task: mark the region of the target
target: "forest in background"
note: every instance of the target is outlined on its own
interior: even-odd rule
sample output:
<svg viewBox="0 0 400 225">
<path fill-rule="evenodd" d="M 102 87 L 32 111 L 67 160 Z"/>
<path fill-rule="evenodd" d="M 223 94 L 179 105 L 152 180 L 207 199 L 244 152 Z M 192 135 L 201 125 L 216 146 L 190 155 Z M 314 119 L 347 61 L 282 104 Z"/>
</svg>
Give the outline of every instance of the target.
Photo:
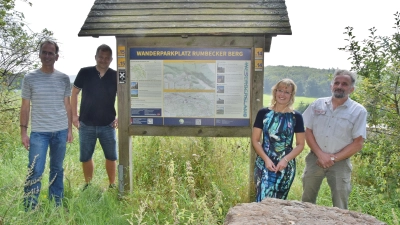
<svg viewBox="0 0 400 225">
<path fill-rule="evenodd" d="M 268 66 L 264 67 L 264 94 L 271 94 L 271 87 L 275 84 L 280 80 L 284 78 L 289 78 L 293 80 L 297 86 L 298 90 L 297 91 L 296 96 L 312 97 L 314 98 L 330 96 L 331 95 L 330 86 L 330 76 L 334 73 L 335 69 L 334 68 L 326 69 L 321 69 L 306 67 L 298 66 L 294 66 L 290 67 L 281 65 L 279 66 Z"/>
</svg>

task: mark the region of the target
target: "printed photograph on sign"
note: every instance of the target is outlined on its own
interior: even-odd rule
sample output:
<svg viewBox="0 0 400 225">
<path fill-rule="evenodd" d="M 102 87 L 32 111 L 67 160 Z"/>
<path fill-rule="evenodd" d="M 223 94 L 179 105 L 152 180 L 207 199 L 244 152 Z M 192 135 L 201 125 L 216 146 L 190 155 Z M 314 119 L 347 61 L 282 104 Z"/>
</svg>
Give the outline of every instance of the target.
<svg viewBox="0 0 400 225">
<path fill-rule="evenodd" d="M 131 97 L 137 98 L 138 96 L 138 82 L 131 82 Z"/>
<path fill-rule="evenodd" d="M 217 78 L 217 83 L 225 83 L 225 76 L 221 75 L 218 75 Z"/>
<path fill-rule="evenodd" d="M 223 67 L 219 65 L 218 65 L 217 69 L 217 73 L 225 73 L 225 67 Z"/>
<path fill-rule="evenodd" d="M 138 97 L 138 90 L 132 89 L 131 92 L 131 97 Z"/>
<path fill-rule="evenodd" d="M 224 114 L 224 109 L 226 109 L 222 106 L 217 106 L 217 108 L 216 113 L 219 114 Z"/>
<path fill-rule="evenodd" d="M 138 82 L 131 82 L 131 89 L 138 89 Z"/>
<path fill-rule="evenodd" d="M 217 93 L 224 93 L 224 86 L 217 86 Z"/>
</svg>

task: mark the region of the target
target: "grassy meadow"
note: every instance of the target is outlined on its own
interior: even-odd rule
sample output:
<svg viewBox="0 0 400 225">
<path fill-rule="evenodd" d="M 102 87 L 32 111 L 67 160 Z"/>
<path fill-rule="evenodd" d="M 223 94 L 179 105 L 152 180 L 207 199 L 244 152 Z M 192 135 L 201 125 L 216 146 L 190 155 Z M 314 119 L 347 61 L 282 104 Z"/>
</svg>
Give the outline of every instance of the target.
<svg viewBox="0 0 400 225">
<path fill-rule="evenodd" d="M 209 138 L 187 137 L 133 137 L 133 153 L 134 175 L 133 180 L 134 188 L 132 193 L 120 196 L 116 190 L 108 190 L 108 181 L 104 166 L 103 153 L 98 145 L 94 154 L 95 172 L 92 184 L 87 190 L 82 191 L 84 180 L 79 159 L 79 143 L 77 130 L 74 129 L 74 143 L 68 144 L 66 158 L 64 164 L 65 172 L 65 194 L 64 207 L 55 208 L 48 200 L 48 164 L 42 179 L 42 191 L 40 197 L 40 209 L 26 213 L 21 203 L 23 194 L 24 180 L 27 173 L 27 152 L 20 143 L 19 124 L 14 115 L 0 114 L 0 121 L 5 121 L 0 127 L 0 225 L 52 224 L 90 225 L 185 224 L 223 224 L 228 209 L 239 203 L 246 202 L 248 198 L 250 138 Z M 400 207 L 389 200 L 384 193 L 380 193 L 371 186 L 363 185 L 365 174 L 364 165 L 358 154 L 353 159 L 353 189 L 350 199 L 350 209 L 372 215 L 389 224 L 399 225 Z M 301 176 L 304 166 L 304 159 L 309 150 L 307 147 L 297 158 L 297 175 L 289 195 L 289 200 L 300 200 L 302 191 Z M 325 180 L 320 191 L 317 204 L 331 206 L 330 192 Z"/>
</svg>

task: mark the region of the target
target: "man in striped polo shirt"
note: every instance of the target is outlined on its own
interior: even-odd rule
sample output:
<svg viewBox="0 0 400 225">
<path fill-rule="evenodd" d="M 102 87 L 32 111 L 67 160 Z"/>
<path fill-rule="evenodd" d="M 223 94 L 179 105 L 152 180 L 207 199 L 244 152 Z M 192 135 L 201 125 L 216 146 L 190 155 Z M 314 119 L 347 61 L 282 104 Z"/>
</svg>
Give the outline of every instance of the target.
<svg viewBox="0 0 400 225">
<path fill-rule="evenodd" d="M 65 155 L 67 141 L 71 143 L 73 139 L 72 132 L 72 114 L 70 102 L 71 88 L 69 77 L 65 74 L 55 70 L 54 64 L 58 59 L 58 54 L 59 48 L 56 42 L 46 40 L 40 46 L 39 58 L 41 58 L 42 67 L 29 73 L 24 77 L 22 84 L 22 102 L 20 114 L 21 139 L 22 143 L 29 153 L 28 175 L 24 187 L 24 205 L 26 210 L 35 209 L 38 203 L 38 197 L 40 193 L 42 175 L 45 167 L 47 151 L 50 147 L 49 155 L 50 159 L 49 194 L 49 199 L 55 202 L 55 206 L 60 206 L 64 195 L 63 172 L 63 163 Z M 28 133 L 29 116 L 31 119 L 31 132 L 29 138 Z"/>
</svg>

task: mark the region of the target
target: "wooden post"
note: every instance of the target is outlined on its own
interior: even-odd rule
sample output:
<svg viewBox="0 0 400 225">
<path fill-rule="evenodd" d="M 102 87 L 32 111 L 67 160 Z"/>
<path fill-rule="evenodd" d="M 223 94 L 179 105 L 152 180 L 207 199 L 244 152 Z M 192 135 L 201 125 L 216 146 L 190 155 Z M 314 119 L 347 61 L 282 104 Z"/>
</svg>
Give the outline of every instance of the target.
<svg viewBox="0 0 400 225">
<path fill-rule="evenodd" d="M 263 62 L 261 71 L 256 71 L 255 65 L 256 61 L 254 58 L 255 56 L 255 48 L 262 48 L 264 54 L 265 48 L 265 37 L 255 37 L 253 45 L 253 61 L 252 59 L 253 64 L 252 68 L 253 70 L 251 98 L 251 127 L 255 120 L 258 110 L 263 107 L 263 93 L 264 71 L 264 64 Z M 254 202 L 256 194 L 255 190 L 254 177 L 254 168 L 256 156 L 257 156 L 253 147 L 250 139 L 249 164 L 249 188 L 248 192 L 249 202 Z M 262 62 L 264 61 L 263 57 L 262 58 Z"/>
<path fill-rule="evenodd" d="M 117 60 L 118 76 L 118 118 L 119 122 L 118 135 L 119 162 L 118 169 L 118 173 L 119 183 L 118 187 L 121 194 L 125 191 L 132 192 L 133 188 L 133 177 L 132 170 L 133 172 L 132 153 L 132 138 L 129 134 L 130 118 L 130 82 L 129 73 L 127 73 L 127 69 L 129 65 L 127 48 L 125 39 L 117 38 L 117 57 L 116 62 Z M 124 75 L 126 77 L 121 77 Z"/>
</svg>

